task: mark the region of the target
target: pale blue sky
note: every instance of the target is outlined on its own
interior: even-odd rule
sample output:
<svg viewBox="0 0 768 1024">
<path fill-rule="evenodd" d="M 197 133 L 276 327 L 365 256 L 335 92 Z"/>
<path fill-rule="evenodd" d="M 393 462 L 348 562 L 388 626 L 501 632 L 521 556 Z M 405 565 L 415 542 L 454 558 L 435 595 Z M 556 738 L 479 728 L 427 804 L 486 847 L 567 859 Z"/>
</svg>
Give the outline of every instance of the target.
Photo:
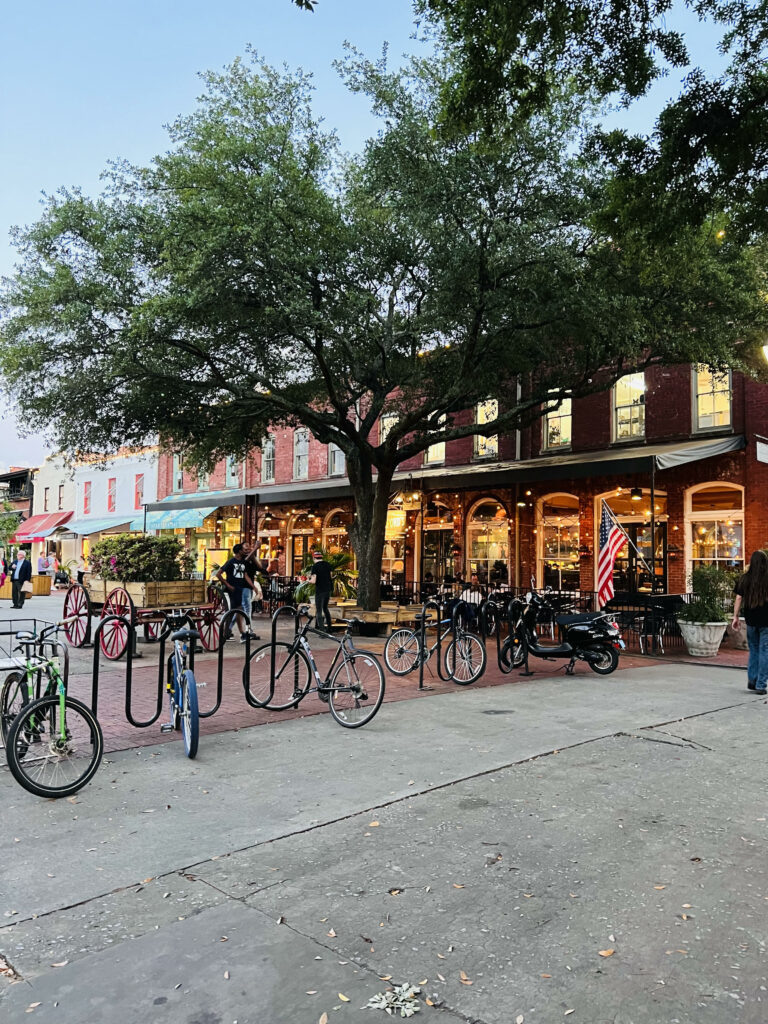
<svg viewBox="0 0 768 1024">
<path fill-rule="evenodd" d="M 347 39 L 370 56 L 378 56 L 386 39 L 393 59 L 412 47 L 413 20 L 410 0 L 321 0 L 313 15 L 300 11 L 288 0 L 220 0 L 216 5 L 200 0 L 136 0 L 125 6 L 102 0 L 38 0 L 33 4 L 5 2 L 3 12 L 0 90 L 3 147 L 0 165 L 0 275 L 12 272 L 15 255 L 7 236 L 11 225 L 31 223 L 40 215 L 40 195 L 64 185 L 80 185 L 87 194 L 99 192 L 99 176 L 109 160 L 119 158 L 143 164 L 168 146 L 164 125 L 191 109 L 200 90 L 198 71 L 223 68 L 251 44 L 270 62 L 313 71 L 316 84 L 316 108 L 338 132 L 345 149 L 356 150 L 374 127 L 364 98 L 348 95 L 332 66 Z M 47 450 L 41 438 L 18 438 L 14 413 L 0 416 L 0 466 L 37 464 Z M 659 86 L 645 114 L 631 119 L 636 127 L 651 127 L 649 114 L 665 96 L 679 92 L 679 73 Z"/>
</svg>

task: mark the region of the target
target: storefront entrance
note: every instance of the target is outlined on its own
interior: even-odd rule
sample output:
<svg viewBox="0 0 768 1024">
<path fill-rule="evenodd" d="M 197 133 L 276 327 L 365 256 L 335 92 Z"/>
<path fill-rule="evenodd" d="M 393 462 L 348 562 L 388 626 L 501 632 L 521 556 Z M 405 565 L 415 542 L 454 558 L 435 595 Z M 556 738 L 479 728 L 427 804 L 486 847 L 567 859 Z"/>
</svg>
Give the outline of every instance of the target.
<svg viewBox="0 0 768 1024">
<path fill-rule="evenodd" d="M 454 574 L 454 556 L 453 552 L 454 544 L 453 527 L 440 529 L 426 528 L 423 537 L 423 574 L 422 579 L 426 580 L 430 574 L 433 580 L 441 583 L 446 577 L 453 578 Z"/>
<path fill-rule="evenodd" d="M 616 558 L 613 577 L 615 593 L 666 593 L 667 522 L 655 523 L 656 542 L 655 564 L 652 563 L 653 554 L 651 546 L 651 524 L 627 523 L 621 524 L 632 542 L 623 546 Z M 654 588 L 650 571 L 652 564 L 655 570 L 656 584 Z"/>
</svg>

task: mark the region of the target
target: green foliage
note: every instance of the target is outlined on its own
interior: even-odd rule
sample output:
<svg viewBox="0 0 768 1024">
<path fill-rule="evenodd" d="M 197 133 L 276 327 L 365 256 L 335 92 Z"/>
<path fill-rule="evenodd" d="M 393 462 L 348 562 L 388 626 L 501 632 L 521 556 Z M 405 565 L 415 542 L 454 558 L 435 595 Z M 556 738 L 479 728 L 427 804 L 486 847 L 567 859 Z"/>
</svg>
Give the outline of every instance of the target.
<svg viewBox="0 0 768 1024">
<path fill-rule="evenodd" d="M 316 548 L 322 552 L 323 558 L 331 567 L 332 595 L 345 599 L 353 599 L 357 597 L 357 592 L 354 583 L 358 575 L 357 571 L 352 568 L 353 558 L 349 553 L 343 552 L 332 553 L 323 548 Z M 315 594 L 315 585 L 305 579 L 311 570 L 313 559 L 311 553 L 305 556 L 301 577 L 302 581 L 296 589 L 294 595 L 296 602 L 308 601 Z"/>
<path fill-rule="evenodd" d="M 678 614 L 680 620 L 690 622 L 718 622 L 727 621 L 729 617 L 729 606 L 732 602 L 734 579 L 733 573 L 713 565 L 702 565 L 692 569 L 691 581 L 692 600 L 684 606 Z"/>
<path fill-rule="evenodd" d="M 89 558 L 91 569 L 95 576 L 108 581 L 131 582 L 152 582 L 180 580 L 192 570 L 194 559 L 186 553 L 182 544 L 177 538 L 162 538 L 147 536 L 136 537 L 124 535 L 117 535 L 103 539 L 92 546 Z"/>
<path fill-rule="evenodd" d="M 9 539 L 18 530 L 20 517 L 11 504 L 7 501 L 3 501 L 0 510 L 0 544 L 8 550 L 9 544 Z"/>
</svg>

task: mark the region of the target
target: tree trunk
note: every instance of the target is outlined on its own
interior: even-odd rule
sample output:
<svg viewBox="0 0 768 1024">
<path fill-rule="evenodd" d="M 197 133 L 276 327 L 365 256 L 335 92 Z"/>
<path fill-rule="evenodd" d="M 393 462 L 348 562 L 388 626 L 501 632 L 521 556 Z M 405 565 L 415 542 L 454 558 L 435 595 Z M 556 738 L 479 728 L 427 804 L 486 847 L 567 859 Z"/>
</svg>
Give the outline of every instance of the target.
<svg viewBox="0 0 768 1024">
<path fill-rule="evenodd" d="M 365 610 L 374 611 L 380 608 L 381 569 L 386 523 L 393 469 L 380 470 L 377 476 L 373 477 L 372 466 L 361 464 L 359 456 L 354 453 L 348 459 L 347 470 L 356 506 L 356 513 L 350 533 L 352 545 L 357 557 L 358 579 L 358 603 Z"/>
</svg>

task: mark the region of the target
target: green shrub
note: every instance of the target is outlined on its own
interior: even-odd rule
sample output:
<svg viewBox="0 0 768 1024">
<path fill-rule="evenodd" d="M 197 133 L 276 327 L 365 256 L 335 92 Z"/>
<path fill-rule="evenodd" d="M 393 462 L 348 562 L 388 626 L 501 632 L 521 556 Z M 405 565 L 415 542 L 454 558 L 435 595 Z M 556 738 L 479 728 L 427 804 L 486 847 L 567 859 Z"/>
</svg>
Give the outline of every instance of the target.
<svg viewBox="0 0 768 1024">
<path fill-rule="evenodd" d="M 95 576 L 105 580 L 119 582 L 153 582 L 179 580 L 191 572 L 194 562 L 193 557 L 185 552 L 183 545 L 176 537 L 164 538 L 141 536 L 116 535 L 99 541 L 92 547 L 89 558 L 90 567 Z"/>
<path fill-rule="evenodd" d="M 359 574 L 352 568 L 353 562 L 353 555 L 343 552 L 330 553 L 326 549 L 316 548 L 322 552 L 324 560 L 328 563 L 331 569 L 332 588 L 332 594 L 337 597 L 345 599 L 354 599 L 358 595 L 353 582 Z M 309 575 L 313 562 L 311 551 L 305 557 L 302 569 L 302 581 L 295 590 L 294 597 L 297 602 L 307 601 L 315 595 L 315 585 L 305 580 Z"/>
<path fill-rule="evenodd" d="M 732 599 L 734 580 L 733 573 L 713 565 L 703 565 L 692 570 L 691 578 L 692 600 L 677 614 L 680 620 L 690 622 L 718 622 L 727 621 L 730 616 L 730 604 Z"/>
</svg>

